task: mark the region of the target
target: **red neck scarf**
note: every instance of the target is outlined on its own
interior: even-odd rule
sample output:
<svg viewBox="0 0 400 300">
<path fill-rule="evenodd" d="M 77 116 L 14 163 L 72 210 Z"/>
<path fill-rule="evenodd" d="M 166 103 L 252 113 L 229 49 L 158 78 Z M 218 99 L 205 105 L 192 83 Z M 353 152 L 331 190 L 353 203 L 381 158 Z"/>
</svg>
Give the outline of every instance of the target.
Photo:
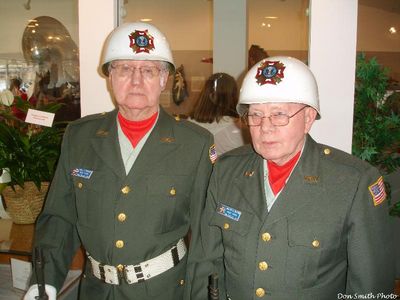
<svg viewBox="0 0 400 300">
<path fill-rule="evenodd" d="M 154 124 L 158 115 L 158 111 L 149 118 L 141 121 L 133 121 L 125 119 L 119 112 L 118 115 L 118 119 L 121 129 L 125 135 L 129 140 L 134 148 L 136 147 L 139 142 L 144 136 L 150 130 Z"/>
<path fill-rule="evenodd" d="M 274 194 L 275 195 L 276 195 L 281 191 L 285 184 L 288 177 L 298 160 L 300 156 L 301 151 L 299 151 L 293 158 L 283 165 L 278 165 L 271 161 L 267 160 L 268 172 L 268 177 L 271 188 Z"/>
</svg>

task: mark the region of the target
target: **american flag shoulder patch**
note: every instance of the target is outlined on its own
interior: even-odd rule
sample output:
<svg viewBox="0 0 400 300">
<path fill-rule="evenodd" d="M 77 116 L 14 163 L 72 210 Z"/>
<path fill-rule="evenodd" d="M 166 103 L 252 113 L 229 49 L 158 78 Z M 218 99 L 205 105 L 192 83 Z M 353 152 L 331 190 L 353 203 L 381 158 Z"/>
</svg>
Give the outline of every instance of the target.
<svg viewBox="0 0 400 300">
<path fill-rule="evenodd" d="M 376 206 L 382 203 L 386 198 L 386 194 L 384 182 L 382 176 L 380 176 L 377 181 L 368 187 L 369 190 L 371 194 L 373 200 L 374 206 Z"/>
<path fill-rule="evenodd" d="M 215 144 L 214 144 L 210 146 L 209 151 L 209 157 L 212 164 L 214 164 L 217 159 L 217 153 L 215 148 Z"/>
</svg>

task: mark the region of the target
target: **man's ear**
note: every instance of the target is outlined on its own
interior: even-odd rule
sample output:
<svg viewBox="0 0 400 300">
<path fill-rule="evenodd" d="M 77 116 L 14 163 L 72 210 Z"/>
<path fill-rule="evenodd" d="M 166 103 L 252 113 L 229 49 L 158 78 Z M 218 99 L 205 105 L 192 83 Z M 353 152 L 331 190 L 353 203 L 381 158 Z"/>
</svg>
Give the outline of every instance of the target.
<svg viewBox="0 0 400 300">
<path fill-rule="evenodd" d="M 304 119 L 305 123 L 305 134 L 307 134 L 311 129 L 312 125 L 314 122 L 317 116 L 317 112 L 314 108 L 310 107 L 307 107 L 305 110 L 305 115 Z"/>
<path fill-rule="evenodd" d="M 168 72 L 160 72 L 160 82 L 161 90 L 164 90 L 166 88 L 166 84 L 168 79 L 168 74 L 169 76 Z"/>
</svg>

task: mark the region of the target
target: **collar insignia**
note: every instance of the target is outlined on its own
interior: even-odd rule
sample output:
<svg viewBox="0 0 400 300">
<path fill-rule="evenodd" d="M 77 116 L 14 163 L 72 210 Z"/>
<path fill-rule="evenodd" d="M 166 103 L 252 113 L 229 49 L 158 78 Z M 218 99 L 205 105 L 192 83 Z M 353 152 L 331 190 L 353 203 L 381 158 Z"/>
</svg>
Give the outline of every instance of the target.
<svg viewBox="0 0 400 300">
<path fill-rule="evenodd" d="M 244 174 L 244 176 L 248 177 L 252 177 L 254 175 L 254 171 L 246 171 Z"/>
<path fill-rule="evenodd" d="M 96 132 L 96 136 L 104 137 L 108 136 L 108 131 L 100 129 L 101 130 L 99 130 Z"/>
<path fill-rule="evenodd" d="M 171 137 L 164 137 L 160 139 L 161 142 L 166 143 L 171 143 L 175 142 L 175 139 Z"/>
<path fill-rule="evenodd" d="M 309 183 L 314 184 L 314 183 L 318 183 L 319 179 L 319 177 L 317 176 L 304 176 L 304 180 Z"/>
</svg>

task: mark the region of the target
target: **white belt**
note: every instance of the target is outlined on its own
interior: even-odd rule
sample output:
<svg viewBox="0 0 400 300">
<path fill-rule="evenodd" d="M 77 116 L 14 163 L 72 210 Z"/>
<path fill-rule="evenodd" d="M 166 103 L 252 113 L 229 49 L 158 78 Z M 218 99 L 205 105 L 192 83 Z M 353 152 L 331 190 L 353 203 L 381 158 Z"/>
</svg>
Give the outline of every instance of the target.
<svg viewBox="0 0 400 300">
<path fill-rule="evenodd" d="M 186 254 L 186 246 L 182 238 L 180 239 L 177 244 L 167 251 L 158 256 L 135 265 L 117 265 L 119 266 L 104 265 L 97 261 L 87 253 L 87 256 L 91 262 L 93 275 L 106 283 L 118 285 L 121 283 L 121 279 L 124 278 L 127 283 L 131 284 L 144 281 L 154 277 L 170 269 L 178 264 Z"/>
</svg>

